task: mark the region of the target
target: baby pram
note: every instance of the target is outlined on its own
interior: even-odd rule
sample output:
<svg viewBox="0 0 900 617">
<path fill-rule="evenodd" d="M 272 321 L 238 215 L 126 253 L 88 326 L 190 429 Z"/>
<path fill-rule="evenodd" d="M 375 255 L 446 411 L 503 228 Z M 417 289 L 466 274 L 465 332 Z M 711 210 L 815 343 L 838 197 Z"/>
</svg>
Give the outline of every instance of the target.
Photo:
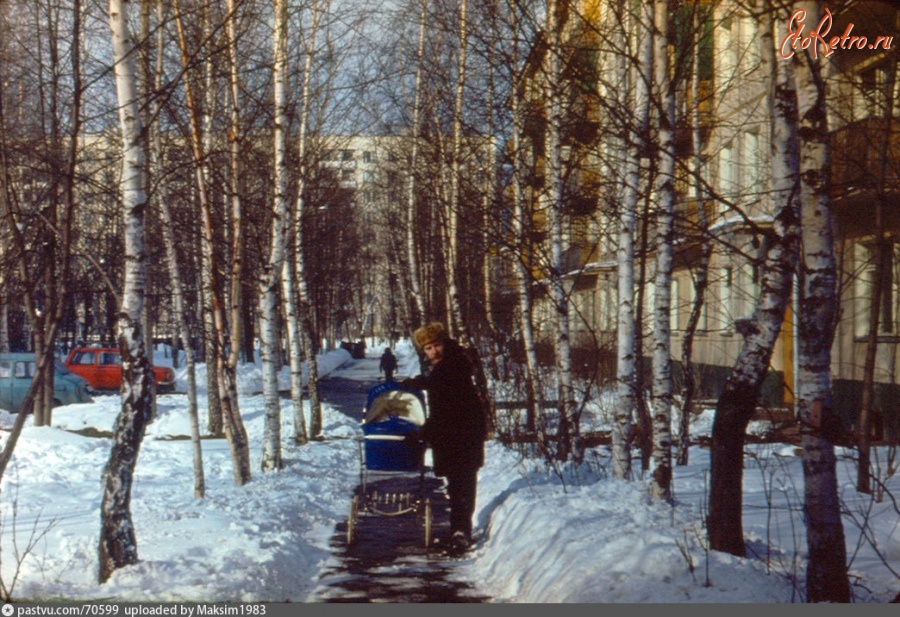
<svg viewBox="0 0 900 617">
<path fill-rule="evenodd" d="M 350 545 L 356 540 L 359 518 L 364 515 L 397 517 L 402 516 L 414 516 L 417 523 L 424 528 L 424 546 L 430 548 L 432 537 L 432 505 L 426 495 L 425 468 L 424 459 L 425 449 L 422 444 L 405 442 L 405 436 L 418 430 L 427 419 L 427 406 L 423 392 L 392 381 L 380 384 L 369 391 L 362 424 L 363 436 L 359 439 L 360 462 L 360 486 L 352 499 L 347 528 L 347 541 Z M 387 477 L 393 481 L 385 483 Z"/>
</svg>

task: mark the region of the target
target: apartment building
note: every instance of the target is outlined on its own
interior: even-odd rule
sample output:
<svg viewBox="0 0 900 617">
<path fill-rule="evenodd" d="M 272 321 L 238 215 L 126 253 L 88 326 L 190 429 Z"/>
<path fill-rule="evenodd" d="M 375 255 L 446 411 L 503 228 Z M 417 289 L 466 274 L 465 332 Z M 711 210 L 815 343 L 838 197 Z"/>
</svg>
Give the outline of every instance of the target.
<svg viewBox="0 0 900 617">
<path fill-rule="evenodd" d="M 681 7 L 670 22 L 676 40 L 672 72 L 677 75 L 677 232 L 671 306 L 672 352 L 678 381 L 685 330 L 694 300 L 694 283 L 705 245 L 712 245 L 703 307 L 693 339 L 691 355 L 701 397 L 716 399 L 744 340 L 740 331 L 753 312 L 759 292 L 759 263 L 774 210 L 768 189 L 770 175 L 768 89 L 770 75 L 762 70 L 759 21 L 736 2 L 711 3 L 699 0 Z M 831 360 L 836 408 L 849 429 L 858 417 L 865 360 L 879 234 L 884 238 L 878 304 L 879 323 L 874 371 L 878 435 L 900 440 L 900 418 L 897 364 L 900 359 L 900 212 L 897 201 L 900 184 L 900 140 L 896 51 L 885 38 L 900 27 L 900 7 L 894 1 L 857 2 L 851 10 L 833 15 L 832 36 L 850 30 L 869 42 L 837 51 L 823 63 L 827 71 L 832 177 L 832 198 L 840 279 L 840 312 Z M 614 379 L 616 314 L 615 183 L 597 184 L 594 208 L 576 208 L 568 221 L 568 288 L 576 365 L 589 364 L 606 379 Z M 787 312 L 762 395 L 763 405 L 792 408 L 796 368 L 796 331 L 793 305 Z M 569 139 L 572 149 L 592 150 L 600 178 L 616 177 L 614 149 L 623 147 L 613 136 L 616 121 L 606 117 L 609 78 L 582 108 L 585 121 L 601 127 L 594 141 Z M 622 17 L 591 2 L 573 3 L 566 32 L 570 49 L 593 44 L 600 73 L 615 69 L 614 53 L 605 58 L 604 44 L 591 39 L 590 32 L 611 32 Z M 649 320 L 653 304 L 653 234 L 655 225 L 651 208 L 639 211 L 636 263 L 638 299 L 643 305 L 644 337 L 650 337 Z M 539 303 L 538 328 L 550 323 L 551 302 Z M 526 79 L 540 83 L 540 72 L 534 67 Z M 543 328 L 545 346 L 551 345 L 552 331 Z M 578 163 L 590 166 L 590 155 L 581 154 Z M 644 348 L 645 364 L 649 366 L 649 351 Z M 653 204 L 652 194 L 642 203 Z"/>
</svg>

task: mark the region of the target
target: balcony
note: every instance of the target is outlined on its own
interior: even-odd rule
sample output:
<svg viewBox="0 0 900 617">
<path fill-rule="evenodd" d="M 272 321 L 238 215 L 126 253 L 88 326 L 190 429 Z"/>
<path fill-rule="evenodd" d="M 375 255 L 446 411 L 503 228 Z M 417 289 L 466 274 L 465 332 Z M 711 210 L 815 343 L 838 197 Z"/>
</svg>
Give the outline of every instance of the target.
<svg viewBox="0 0 900 617">
<path fill-rule="evenodd" d="M 894 192 L 900 189 L 900 127 L 900 118 L 870 117 L 847 125 L 831 133 L 830 137 L 832 176 L 832 198 L 838 200 L 851 199 L 857 195 L 871 197 L 879 191 Z"/>
</svg>

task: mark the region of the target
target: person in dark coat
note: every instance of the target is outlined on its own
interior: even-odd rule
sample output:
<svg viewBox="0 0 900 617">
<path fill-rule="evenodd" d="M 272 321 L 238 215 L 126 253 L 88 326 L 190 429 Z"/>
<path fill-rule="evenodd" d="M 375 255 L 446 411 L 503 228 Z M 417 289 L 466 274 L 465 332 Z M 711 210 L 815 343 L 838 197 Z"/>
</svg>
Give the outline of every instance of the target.
<svg viewBox="0 0 900 617">
<path fill-rule="evenodd" d="M 380 361 L 380 372 L 384 372 L 385 376 L 385 381 L 392 381 L 394 371 L 397 369 L 398 363 L 396 356 L 392 352 L 389 347 L 385 349 Z"/>
<path fill-rule="evenodd" d="M 454 340 L 448 338 L 442 323 L 431 323 L 415 331 L 413 338 L 415 344 L 425 355 L 431 367 L 430 373 L 402 381 L 403 384 L 424 390 L 428 393 L 429 417 L 418 433 L 409 440 L 423 439 L 432 449 L 435 476 L 446 478 L 451 514 L 451 547 L 462 551 L 471 543 L 472 523 L 476 500 L 478 471 L 484 464 L 484 446 L 487 430 L 485 411 L 473 380 L 473 368 L 462 347 Z"/>
</svg>

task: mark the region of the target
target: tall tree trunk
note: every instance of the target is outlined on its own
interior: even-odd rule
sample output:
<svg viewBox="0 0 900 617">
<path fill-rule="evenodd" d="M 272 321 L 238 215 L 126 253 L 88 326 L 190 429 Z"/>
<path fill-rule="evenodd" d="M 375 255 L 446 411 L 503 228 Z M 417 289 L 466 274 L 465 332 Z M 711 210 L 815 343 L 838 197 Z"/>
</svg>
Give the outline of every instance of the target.
<svg viewBox="0 0 900 617">
<path fill-rule="evenodd" d="M 222 276 L 219 267 L 215 249 L 215 236 L 211 202 L 207 191 L 207 162 L 205 157 L 197 106 L 194 97 L 190 80 L 186 74 L 183 80 L 191 128 L 190 135 L 201 212 L 203 236 L 203 251 L 209 271 L 209 291 L 215 335 L 214 358 L 218 384 L 218 390 L 226 437 L 230 444 L 236 484 L 241 486 L 251 479 L 249 443 L 245 426 L 239 412 L 234 373 L 228 362 L 229 338 L 225 308 Z M 190 64 L 181 11 L 180 0 L 174 0 L 175 18 L 183 66 L 186 71 Z"/>
<path fill-rule="evenodd" d="M 125 227 L 125 271 L 121 310 L 118 317 L 118 341 L 122 359 L 122 407 L 114 428 L 112 453 L 103 473 L 104 491 L 101 508 L 101 527 L 99 549 L 99 581 L 106 582 L 115 570 L 137 562 L 137 543 L 130 511 L 131 486 L 140 446 L 151 411 L 151 391 L 153 376 L 140 325 L 146 278 L 143 239 L 143 221 L 146 202 L 141 175 L 144 167 L 143 129 L 140 118 L 133 53 L 135 46 L 127 25 L 128 0 L 110 0 L 109 9 L 120 123 L 124 150 L 122 179 L 121 183 L 123 216 Z"/>
<path fill-rule="evenodd" d="M 311 7 L 312 15 L 312 22 L 306 37 L 304 83 L 302 95 L 298 144 L 298 155 L 299 167 L 297 197 L 294 213 L 294 275 L 297 282 L 299 301 L 299 315 L 307 364 L 307 380 L 310 404 L 310 415 L 309 438 L 315 440 L 322 440 L 323 419 L 318 384 L 318 363 L 319 339 L 315 328 L 307 279 L 303 216 L 306 209 L 306 190 L 308 178 L 307 145 L 307 134 L 312 101 L 310 88 L 311 82 L 312 57 L 315 53 L 317 38 L 321 20 L 326 10 L 316 0 Z"/>
<path fill-rule="evenodd" d="M 669 0 L 655 0 L 655 28 L 654 78 L 660 104 L 658 133 L 659 149 L 659 171 L 656 189 L 659 202 L 657 215 L 653 345 L 653 379 L 652 388 L 653 410 L 653 443 L 651 493 L 657 499 L 671 500 L 672 461 L 671 408 L 673 399 L 670 318 L 674 235 L 675 169 L 674 129 L 675 125 L 675 92 L 669 72 L 668 36 Z"/>
<path fill-rule="evenodd" d="M 885 96 L 885 107 L 883 116 L 887 125 L 877 137 L 877 158 L 879 169 L 876 175 L 875 230 L 875 260 L 870 298 L 869 323 L 863 373 L 862 393 L 857 433 L 858 460 L 857 477 L 857 491 L 871 494 L 871 454 L 872 420 L 875 413 L 875 368 L 879 341 L 880 309 L 888 265 L 888 251 L 892 251 L 892 244 L 885 236 L 884 210 L 888 205 L 886 186 L 891 139 L 893 132 L 894 96 L 897 60 L 894 56 L 890 62 L 887 82 L 884 86 Z"/>
<path fill-rule="evenodd" d="M 226 403 L 223 403 L 222 393 L 227 386 L 219 367 L 220 356 L 224 353 L 219 350 L 218 321 L 217 313 L 219 300 L 214 297 L 217 286 L 221 284 L 221 275 L 216 268 L 216 260 L 213 253 L 207 252 L 205 224 L 201 220 L 200 242 L 202 293 L 203 299 L 204 347 L 207 370 L 208 414 L 208 428 L 210 433 L 217 436 L 227 435 Z M 207 97 L 207 104 L 203 110 L 202 121 L 192 120 L 198 127 L 203 126 L 202 137 L 195 137 L 201 145 L 200 152 L 210 152 L 212 147 L 212 108 L 214 100 L 213 75 L 213 62 L 207 62 L 203 65 Z M 203 211 L 207 188 L 210 184 L 209 169 L 205 159 L 200 159 L 197 164 L 202 163 L 201 169 L 196 170 L 198 198 Z M 204 5 L 201 10 L 202 27 L 204 32 L 210 32 L 210 5 Z M 187 82 L 189 70 L 183 59 L 185 85 L 190 86 Z"/>
<path fill-rule="evenodd" d="M 544 77 L 547 87 L 545 99 L 548 111 L 547 126 L 545 137 L 546 201 L 548 215 L 550 254 L 549 284 L 553 307 L 554 342 L 558 396 L 559 426 L 558 424 L 556 459 L 563 461 L 580 454 L 573 449 L 574 427 L 572 423 L 575 405 L 572 377 L 569 311 L 569 298 L 565 283 L 564 244 L 563 180 L 562 129 L 563 116 L 562 67 L 562 33 L 564 26 L 561 22 L 559 0 L 549 0 L 547 6 L 547 26 L 548 44 L 545 58 Z"/>
<path fill-rule="evenodd" d="M 150 134 L 152 142 L 151 153 L 151 173 L 160 177 L 158 205 L 162 221 L 161 228 L 166 257 L 166 264 L 169 275 L 178 336 L 185 353 L 187 380 L 188 415 L 191 433 L 193 469 L 194 473 L 194 496 L 199 499 L 205 497 L 205 477 L 202 459 L 202 452 L 197 395 L 196 362 L 192 345 L 188 317 L 184 297 L 184 289 L 177 254 L 173 219 L 169 203 L 168 185 L 160 171 L 164 155 L 158 127 L 153 126 Z M 155 77 L 155 91 L 161 91 L 164 77 L 164 33 L 161 27 L 158 32 Z M 166 10 L 163 0 L 157 0 L 157 24 L 166 23 Z M 173 352 L 177 367 L 178 346 L 174 345 Z"/>
<path fill-rule="evenodd" d="M 229 304 L 231 330 L 228 362 L 231 370 L 236 372 L 242 350 L 242 341 L 244 337 L 242 313 L 243 297 L 244 241 L 242 206 L 242 151 L 243 131 L 241 110 L 240 83 L 240 69 L 237 51 L 237 30 L 236 26 L 238 7 L 235 0 L 227 0 L 226 6 L 227 10 L 226 27 L 228 40 L 231 128 L 229 132 L 230 192 L 232 239 Z M 254 359 L 251 353 L 247 361 L 252 363 Z"/>
<path fill-rule="evenodd" d="M 790 62 L 776 62 L 771 5 L 763 0 L 760 25 L 763 72 L 772 76 L 769 93 L 771 132 L 771 189 L 775 215 L 760 273 L 760 295 L 740 351 L 717 404 L 712 432 L 710 493 L 707 529 L 711 548 L 740 556 L 745 554 L 742 521 L 742 487 L 745 431 L 755 409 L 758 398 L 792 293 L 799 238 L 799 167 L 797 133 L 798 127 L 796 91 Z"/>
<path fill-rule="evenodd" d="M 694 197 L 696 201 L 697 223 L 701 240 L 700 257 L 692 276 L 694 297 L 682 341 L 683 400 L 677 440 L 676 466 L 688 466 L 691 442 L 690 435 L 690 422 L 693 411 L 693 401 L 696 389 L 693 360 L 693 342 L 703 311 L 708 283 L 708 273 L 712 250 L 712 244 L 706 212 L 705 203 L 707 196 L 703 178 L 704 167 L 703 163 L 700 106 L 700 86 L 699 71 L 700 67 L 699 40 L 703 35 L 701 26 L 708 17 L 706 10 L 697 10 L 694 14 L 693 24 L 694 38 L 694 52 L 692 60 L 691 83 L 691 121 L 692 155 Z"/>
<path fill-rule="evenodd" d="M 427 18 L 427 0 L 421 0 L 414 99 L 412 114 L 412 122 L 410 163 L 407 174 L 407 227 L 406 231 L 409 286 L 413 301 L 408 304 L 416 310 L 411 322 L 416 328 L 422 323 L 426 316 L 425 302 L 420 286 L 419 262 L 416 250 L 416 230 L 417 226 L 416 207 L 416 173 L 419 163 L 420 122 L 425 38 Z"/>
<path fill-rule="evenodd" d="M 518 95 L 511 98 L 512 127 L 512 146 L 513 168 L 512 172 L 513 202 L 513 242 L 521 249 L 514 255 L 518 306 L 518 315 L 525 361 L 526 419 L 526 431 L 542 437 L 544 432 L 537 430 L 541 397 L 538 381 L 540 373 L 536 348 L 533 320 L 532 269 L 534 265 L 533 247 L 531 242 L 532 226 L 531 212 L 526 203 L 524 187 L 525 177 L 528 172 L 522 142 L 525 131 L 525 119 Z M 514 0 L 506 0 L 511 17 L 514 35 L 513 50 L 513 62 L 517 64 L 521 55 L 517 34 L 520 27 L 519 5 Z"/>
<path fill-rule="evenodd" d="M 280 399 L 278 391 L 278 372 L 280 368 L 280 340 L 276 319 L 278 308 L 277 288 L 280 283 L 285 256 L 285 225 L 288 214 L 287 193 L 287 163 L 286 158 L 287 106 L 287 0 L 275 0 L 273 85 L 274 89 L 274 201 L 268 260 L 263 265 L 260 286 L 260 333 L 263 381 L 263 391 L 265 402 L 265 431 L 262 464 L 263 472 L 283 468 L 281 449 L 281 422 Z"/>
<path fill-rule="evenodd" d="M 464 91 L 467 77 L 466 64 L 468 37 L 467 0 L 461 0 L 459 7 L 458 38 L 457 45 L 457 69 L 455 89 L 453 120 L 453 137 L 450 151 L 449 184 L 449 194 L 447 202 L 445 241 L 443 245 L 447 267 L 447 283 L 450 314 L 451 330 L 460 333 L 460 338 L 469 339 L 468 325 L 462 311 L 459 284 L 460 271 L 459 252 L 459 216 L 461 203 L 460 188 L 460 181 L 462 150 L 462 131 Z"/>
<path fill-rule="evenodd" d="M 308 444 L 309 438 L 303 400 L 303 353 L 306 337 L 303 320 L 303 308 L 298 305 L 295 287 L 296 261 L 287 265 L 282 272 L 282 289 L 287 325 L 289 349 L 294 434 L 293 439 L 296 445 Z M 307 46 L 304 53 L 304 66 L 302 80 L 298 154 L 301 166 L 301 175 L 305 173 L 306 167 L 303 161 L 306 154 L 307 127 L 309 122 L 311 75 L 314 39 Z M 295 212 L 292 227 L 295 252 L 302 239 L 302 221 Z M 313 17 L 313 30 L 318 27 L 318 12 Z M 300 191 L 305 187 L 305 178 L 300 178 Z M 309 366 L 307 362 L 307 371 L 309 376 Z"/>
<path fill-rule="evenodd" d="M 809 50 L 795 54 L 798 103 L 802 234 L 802 283 L 800 287 L 799 336 L 798 406 L 803 454 L 805 512 L 809 556 L 807 572 L 807 594 L 809 602 L 850 602 L 850 592 L 846 561 L 846 548 L 837 482 L 834 442 L 841 434 L 842 428 L 834 409 L 831 388 L 831 353 L 838 306 L 833 228 L 829 197 L 829 158 L 824 70 L 828 61 L 820 55 L 816 60 Z M 796 3 L 796 7 L 806 9 L 808 23 L 818 23 L 822 8 L 818 1 L 808 0 Z"/>
<path fill-rule="evenodd" d="M 622 31 L 616 36 L 623 51 L 617 58 L 617 68 L 626 81 L 620 91 L 623 107 L 630 107 L 632 91 L 636 118 L 635 123 L 629 126 L 625 154 L 622 199 L 620 203 L 617 255 L 617 404 L 614 418 L 612 441 L 613 473 L 617 479 L 630 479 L 632 475 L 631 453 L 633 426 L 636 404 L 636 331 L 638 324 L 634 301 L 635 295 L 634 243 L 637 205 L 639 200 L 640 160 L 649 121 L 649 77 L 653 48 L 650 24 L 645 21 L 647 8 L 641 13 L 633 14 L 634 7 L 623 1 L 618 6 Z M 639 43 L 636 77 L 632 84 L 631 76 L 633 71 L 630 58 L 624 53 L 632 29 L 637 36 Z M 644 7 L 653 7 L 645 2 Z"/>
</svg>

